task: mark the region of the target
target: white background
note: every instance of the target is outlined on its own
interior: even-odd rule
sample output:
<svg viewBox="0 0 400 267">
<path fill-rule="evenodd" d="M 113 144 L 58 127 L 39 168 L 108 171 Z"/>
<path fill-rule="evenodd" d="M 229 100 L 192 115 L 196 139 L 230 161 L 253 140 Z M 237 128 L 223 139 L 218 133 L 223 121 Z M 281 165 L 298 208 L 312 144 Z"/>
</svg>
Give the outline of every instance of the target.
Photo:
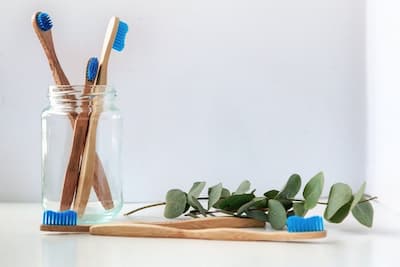
<svg viewBox="0 0 400 267">
<path fill-rule="evenodd" d="M 54 23 L 53 34 L 59 58 L 71 82 L 75 84 L 82 83 L 85 63 L 88 58 L 99 54 L 106 25 L 111 15 L 118 15 L 130 25 L 125 51 L 121 54 L 113 53 L 110 65 L 109 80 L 119 91 L 119 105 L 125 116 L 123 163 L 124 193 L 127 201 L 161 200 L 168 189 L 175 187 L 187 190 L 195 180 L 205 180 L 211 185 L 221 181 L 233 190 L 241 180 L 250 179 L 259 190 L 282 186 L 290 174 L 297 172 L 307 179 L 323 169 L 326 175 L 326 187 L 337 181 L 347 182 L 356 190 L 366 178 L 367 121 L 366 50 L 365 1 L 359 0 L 253 0 L 245 1 L 223 0 L 202 0 L 68 1 L 30 1 L 14 0 L 1 3 L 0 82 L 0 201 L 40 201 L 40 114 L 46 103 L 46 90 L 52 80 L 45 56 L 31 27 L 31 16 L 37 10 L 48 11 Z"/>
</svg>

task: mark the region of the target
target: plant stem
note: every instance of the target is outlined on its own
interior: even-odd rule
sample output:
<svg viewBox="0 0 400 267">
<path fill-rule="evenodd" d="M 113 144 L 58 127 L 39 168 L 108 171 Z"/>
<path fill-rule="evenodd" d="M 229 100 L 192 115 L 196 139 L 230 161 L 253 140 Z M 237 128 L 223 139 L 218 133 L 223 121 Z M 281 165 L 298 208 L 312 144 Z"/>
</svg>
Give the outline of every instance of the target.
<svg viewBox="0 0 400 267">
<path fill-rule="evenodd" d="M 159 206 L 166 205 L 166 202 L 160 202 L 158 203 L 152 204 L 141 207 L 128 212 L 123 215 L 126 216 L 127 216 L 137 212 L 141 210 L 153 207 Z M 199 197 L 198 200 L 208 200 L 208 197 Z"/>
<path fill-rule="evenodd" d="M 123 215 L 126 216 L 127 216 L 134 213 L 139 211 L 145 209 L 158 206 L 166 205 L 166 202 L 160 202 L 158 203 L 152 204 L 141 207 L 128 212 Z"/>
</svg>

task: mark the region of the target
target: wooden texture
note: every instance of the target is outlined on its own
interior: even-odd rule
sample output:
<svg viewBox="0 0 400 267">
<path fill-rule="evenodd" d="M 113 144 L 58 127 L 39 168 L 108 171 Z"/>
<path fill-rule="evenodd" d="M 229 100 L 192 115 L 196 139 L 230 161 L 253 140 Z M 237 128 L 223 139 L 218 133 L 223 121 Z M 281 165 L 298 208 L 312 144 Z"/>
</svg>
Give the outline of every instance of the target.
<svg viewBox="0 0 400 267">
<path fill-rule="evenodd" d="M 93 98 L 93 110 L 90 116 L 88 129 L 85 146 L 82 159 L 81 171 L 80 173 L 78 187 L 75 200 L 74 207 L 78 214 L 78 216 L 82 216 L 86 208 L 90 193 L 90 188 L 93 181 L 93 175 L 96 168 L 95 159 L 97 128 L 100 115 L 102 111 L 102 94 L 107 83 L 107 67 L 111 51 L 115 37 L 118 30 L 119 20 L 117 17 L 113 17 L 110 21 L 107 29 L 99 64 L 98 74 L 96 78 L 95 86 L 93 87 L 94 93 L 100 94 Z"/>
<path fill-rule="evenodd" d="M 70 84 L 60 64 L 55 51 L 51 30 L 43 31 L 39 28 L 36 22 L 36 18 L 39 12 L 36 12 L 32 18 L 32 26 L 42 46 L 46 56 L 56 85 L 66 86 L 66 90 Z M 60 210 L 66 210 L 70 208 L 74 197 L 78 181 L 78 175 L 75 175 L 77 168 L 79 171 L 79 165 L 71 163 L 71 166 L 68 162 L 68 165 L 64 180 L 60 203 Z M 105 209 L 109 209 L 113 207 L 112 199 L 107 180 L 101 162 L 96 154 L 96 166 L 98 166 L 95 170 L 94 188 L 98 197 Z M 68 114 L 71 124 L 74 129 L 80 126 L 80 120 L 76 121 L 77 114 L 74 111 Z M 73 147 L 85 142 L 85 140 L 80 138 L 85 138 L 80 132 L 77 140 L 73 140 Z M 81 154 L 78 159 L 76 151 L 71 151 L 71 158 L 80 160 Z M 71 95 L 70 99 L 75 99 Z M 82 146 L 81 145 L 83 151 L 83 144 Z"/>
<path fill-rule="evenodd" d="M 172 227 L 182 229 L 197 229 L 220 228 L 224 227 L 235 228 L 240 228 L 265 227 L 265 223 L 254 219 L 241 218 L 233 217 L 209 217 L 205 218 L 192 219 L 188 220 L 174 221 L 154 222 L 149 224 L 155 225 Z"/>
<path fill-rule="evenodd" d="M 85 233 L 89 232 L 90 225 L 78 225 L 72 226 L 54 225 L 46 225 L 42 224 L 41 226 L 40 224 L 40 231 L 51 232 L 62 232 L 77 233 L 81 232 Z"/>
<path fill-rule="evenodd" d="M 326 231 L 318 232 L 307 232 L 291 233 L 283 231 L 270 232 L 238 229 L 234 228 L 223 228 L 188 230 L 156 225 L 134 224 L 110 224 L 106 225 L 97 225 L 90 227 L 90 233 L 94 235 L 114 236 L 131 237 L 142 237 L 165 238 L 178 238 L 195 239 L 218 240 L 243 241 L 295 241 L 313 239 L 326 237 Z"/>
<path fill-rule="evenodd" d="M 163 226 L 172 227 L 180 229 L 199 229 L 220 228 L 224 227 L 235 228 L 249 228 L 254 227 L 261 228 L 265 227 L 265 223 L 254 219 L 239 218 L 233 217 L 209 217 L 205 218 L 193 219 L 178 221 L 146 222 L 128 222 L 125 224 L 146 224 Z M 84 229 L 88 232 L 90 226 L 86 225 L 77 228 L 76 226 L 69 226 L 47 225 L 41 225 L 40 229 L 41 231 L 70 232 L 85 232 Z"/>
</svg>

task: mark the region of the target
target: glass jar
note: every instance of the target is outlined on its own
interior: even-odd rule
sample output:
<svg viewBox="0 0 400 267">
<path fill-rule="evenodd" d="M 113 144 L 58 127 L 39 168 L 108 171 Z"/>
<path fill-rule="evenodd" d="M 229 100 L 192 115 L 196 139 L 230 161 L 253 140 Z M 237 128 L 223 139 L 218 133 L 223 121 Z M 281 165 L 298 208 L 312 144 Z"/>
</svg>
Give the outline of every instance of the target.
<svg viewBox="0 0 400 267">
<path fill-rule="evenodd" d="M 100 85 L 96 86 L 49 86 L 49 104 L 42 113 L 42 206 L 46 210 L 62 211 L 72 209 L 78 213 L 78 223 L 96 223 L 108 221 L 118 213 L 122 207 L 123 202 L 122 193 L 121 168 L 121 139 L 122 121 L 120 112 L 116 105 L 116 92 L 113 87 Z"/>
</svg>

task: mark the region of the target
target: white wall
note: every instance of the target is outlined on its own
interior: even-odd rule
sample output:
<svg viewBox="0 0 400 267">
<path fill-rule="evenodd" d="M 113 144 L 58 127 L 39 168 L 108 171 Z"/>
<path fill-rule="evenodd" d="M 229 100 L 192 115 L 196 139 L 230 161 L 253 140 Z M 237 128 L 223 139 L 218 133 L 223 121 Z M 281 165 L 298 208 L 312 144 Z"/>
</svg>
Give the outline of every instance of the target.
<svg viewBox="0 0 400 267">
<path fill-rule="evenodd" d="M 84 64 L 88 57 L 98 55 L 109 16 L 118 15 L 130 24 L 126 50 L 121 54 L 113 54 L 108 80 L 119 89 L 120 106 L 125 115 L 124 161 L 125 198 L 131 201 L 137 201 L 161 199 L 169 188 L 178 187 L 186 189 L 196 180 L 205 180 L 211 183 L 222 181 L 229 187 L 235 187 L 242 179 L 250 179 L 259 190 L 281 185 L 291 173 L 298 172 L 307 178 L 321 170 L 325 171 L 328 185 L 337 181 L 345 181 L 357 188 L 365 177 L 365 49 L 364 0 L 287 0 L 283 1 L 267 0 L 236 1 L 232 0 L 195 0 L 77 1 L 29 1 L 15 0 L 2 3 L 0 55 L 0 126 L 0 200 L 40 200 L 40 111 L 46 104 L 46 89 L 52 82 L 46 60 L 30 24 L 31 15 L 36 10 L 47 11 L 53 18 L 56 47 L 64 69 L 73 83 L 82 83 Z"/>
<path fill-rule="evenodd" d="M 372 191 L 378 195 L 381 201 L 394 208 L 400 211 L 398 204 L 398 190 L 400 186 L 400 95 L 400 4 L 398 1 L 380 0 L 368 0 L 368 30 L 367 34 L 368 76 L 368 148 L 367 169 L 368 179 Z"/>
</svg>

